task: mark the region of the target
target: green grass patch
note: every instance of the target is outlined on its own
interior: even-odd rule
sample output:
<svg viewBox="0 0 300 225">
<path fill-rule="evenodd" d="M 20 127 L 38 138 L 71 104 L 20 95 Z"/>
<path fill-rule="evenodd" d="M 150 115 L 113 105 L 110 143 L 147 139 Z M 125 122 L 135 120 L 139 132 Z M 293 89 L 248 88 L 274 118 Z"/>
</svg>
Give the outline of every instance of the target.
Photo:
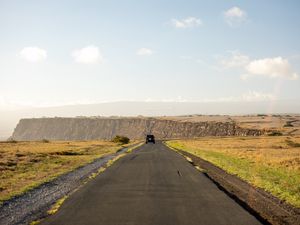
<svg viewBox="0 0 300 225">
<path fill-rule="evenodd" d="M 221 168 L 227 172 L 233 174 L 250 183 L 257 187 L 263 188 L 265 190 L 297 207 L 300 207 L 300 176 L 299 171 L 281 167 L 274 165 L 274 166 L 255 161 L 248 158 L 242 157 L 235 155 L 231 155 L 227 152 L 220 152 L 216 150 L 207 150 L 200 148 L 202 147 L 197 148 L 189 146 L 188 142 L 184 143 L 180 141 L 168 141 L 166 144 L 176 149 L 179 149 L 188 152 L 208 161 Z"/>
</svg>

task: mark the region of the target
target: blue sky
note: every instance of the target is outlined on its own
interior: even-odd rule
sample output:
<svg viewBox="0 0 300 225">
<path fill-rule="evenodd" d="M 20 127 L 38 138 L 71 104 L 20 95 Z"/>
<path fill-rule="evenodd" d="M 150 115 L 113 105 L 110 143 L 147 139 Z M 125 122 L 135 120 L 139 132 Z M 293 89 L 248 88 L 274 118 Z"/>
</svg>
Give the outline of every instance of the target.
<svg viewBox="0 0 300 225">
<path fill-rule="evenodd" d="M 117 0 L 97 1 L 53 0 L 49 1 L 29 0 L 0 0 L 0 110 L 13 109 L 29 106 L 46 106 L 117 101 L 121 100 L 140 101 L 190 101 L 209 102 L 238 101 L 273 101 L 277 99 L 300 99 L 300 1 L 278 1 L 199 1 L 175 0 L 169 1 Z"/>
</svg>

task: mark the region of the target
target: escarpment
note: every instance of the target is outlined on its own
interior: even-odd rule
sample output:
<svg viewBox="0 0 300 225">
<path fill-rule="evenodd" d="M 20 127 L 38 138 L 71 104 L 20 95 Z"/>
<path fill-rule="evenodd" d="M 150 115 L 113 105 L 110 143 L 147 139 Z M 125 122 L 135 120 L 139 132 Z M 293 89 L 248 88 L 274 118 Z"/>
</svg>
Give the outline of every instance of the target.
<svg viewBox="0 0 300 225">
<path fill-rule="evenodd" d="M 12 136 L 13 140 L 39 140 L 43 139 L 54 140 L 83 140 L 106 139 L 110 139 L 117 135 L 123 135 L 133 139 L 141 139 L 148 133 L 153 133 L 158 139 L 171 138 L 193 138 L 207 136 L 260 136 L 264 131 L 256 129 L 241 128 L 234 122 L 185 122 L 152 118 L 138 118 L 140 117 L 125 118 L 85 117 L 83 118 L 45 118 L 21 119 L 15 129 Z"/>
</svg>

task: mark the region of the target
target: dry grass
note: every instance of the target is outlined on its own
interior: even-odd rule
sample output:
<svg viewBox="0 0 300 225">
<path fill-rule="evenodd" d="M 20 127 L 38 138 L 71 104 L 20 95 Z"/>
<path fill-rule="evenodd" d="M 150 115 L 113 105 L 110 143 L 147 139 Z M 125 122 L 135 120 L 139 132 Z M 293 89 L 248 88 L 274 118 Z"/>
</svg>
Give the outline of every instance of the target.
<svg viewBox="0 0 300 225">
<path fill-rule="evenodd" d="M 115 152 L 123 146 L 111 142 L 101 141 L 70 141 L 44 142 L 18 142 L 16 143 L 0 142 L 0 202 L 22 193 L 42 183 L 50 180 L 60 175 L 92 161 L 97 158 Z"/>
<path fill-rule="evenodd" d="M 260 187 L 270 192 L 280 198 L 287 201 L 295 206 L 300 207 L 300 149 L 299 145 L 300 141 L 300 137 L 287 137 L 282 136 L 278 137 L 244 137 L 222 138 L 206 138 L 195 140 L 187 140 L 169 141 L 168 144 L 173 147 L 184 150 L 200 157 L 220 167 L 230 173 L 236 175 L 258 187 Z"/>
<path fill-rule="evenodd" d="M 205 122 L 209 121 L 220 122 L 234 122 L 241 127 L 246 128 L 255 129 L 270 130 L 268 129 L 274 130 L 278 130 L 286 135 L 294 134 L 292 135 L 300 135 L 300 115 L 298 114 L 289 115 L 285 114 L 279 115 L 257 115 L 230 116 L 226 115 L 198 115 L 182 116 L 160 117 L 158 118 L 172 120 L 184 122 Z"/>
</svg>

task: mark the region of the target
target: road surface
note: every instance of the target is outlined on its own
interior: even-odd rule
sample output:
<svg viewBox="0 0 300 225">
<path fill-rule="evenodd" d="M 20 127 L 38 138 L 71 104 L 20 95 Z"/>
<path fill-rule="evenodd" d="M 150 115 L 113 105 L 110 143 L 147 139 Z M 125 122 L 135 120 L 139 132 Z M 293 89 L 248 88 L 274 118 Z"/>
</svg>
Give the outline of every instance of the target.
<svg viewBox="0 0 300 225">
<path fill-rule="evenodd" d="M 261 223 L 218 188 L 215 184 L 204 175 L 196 169 L 181 156 L 171 150 L 161 143 L 144 145 L 132 153 L 127 155 L 116 162 L 104 172 L 89 182 L 68 198 L 57 213 L 44 220 L 41 224 L 70 225 L 179 225 L 256 225 Z"/>
</svg>

